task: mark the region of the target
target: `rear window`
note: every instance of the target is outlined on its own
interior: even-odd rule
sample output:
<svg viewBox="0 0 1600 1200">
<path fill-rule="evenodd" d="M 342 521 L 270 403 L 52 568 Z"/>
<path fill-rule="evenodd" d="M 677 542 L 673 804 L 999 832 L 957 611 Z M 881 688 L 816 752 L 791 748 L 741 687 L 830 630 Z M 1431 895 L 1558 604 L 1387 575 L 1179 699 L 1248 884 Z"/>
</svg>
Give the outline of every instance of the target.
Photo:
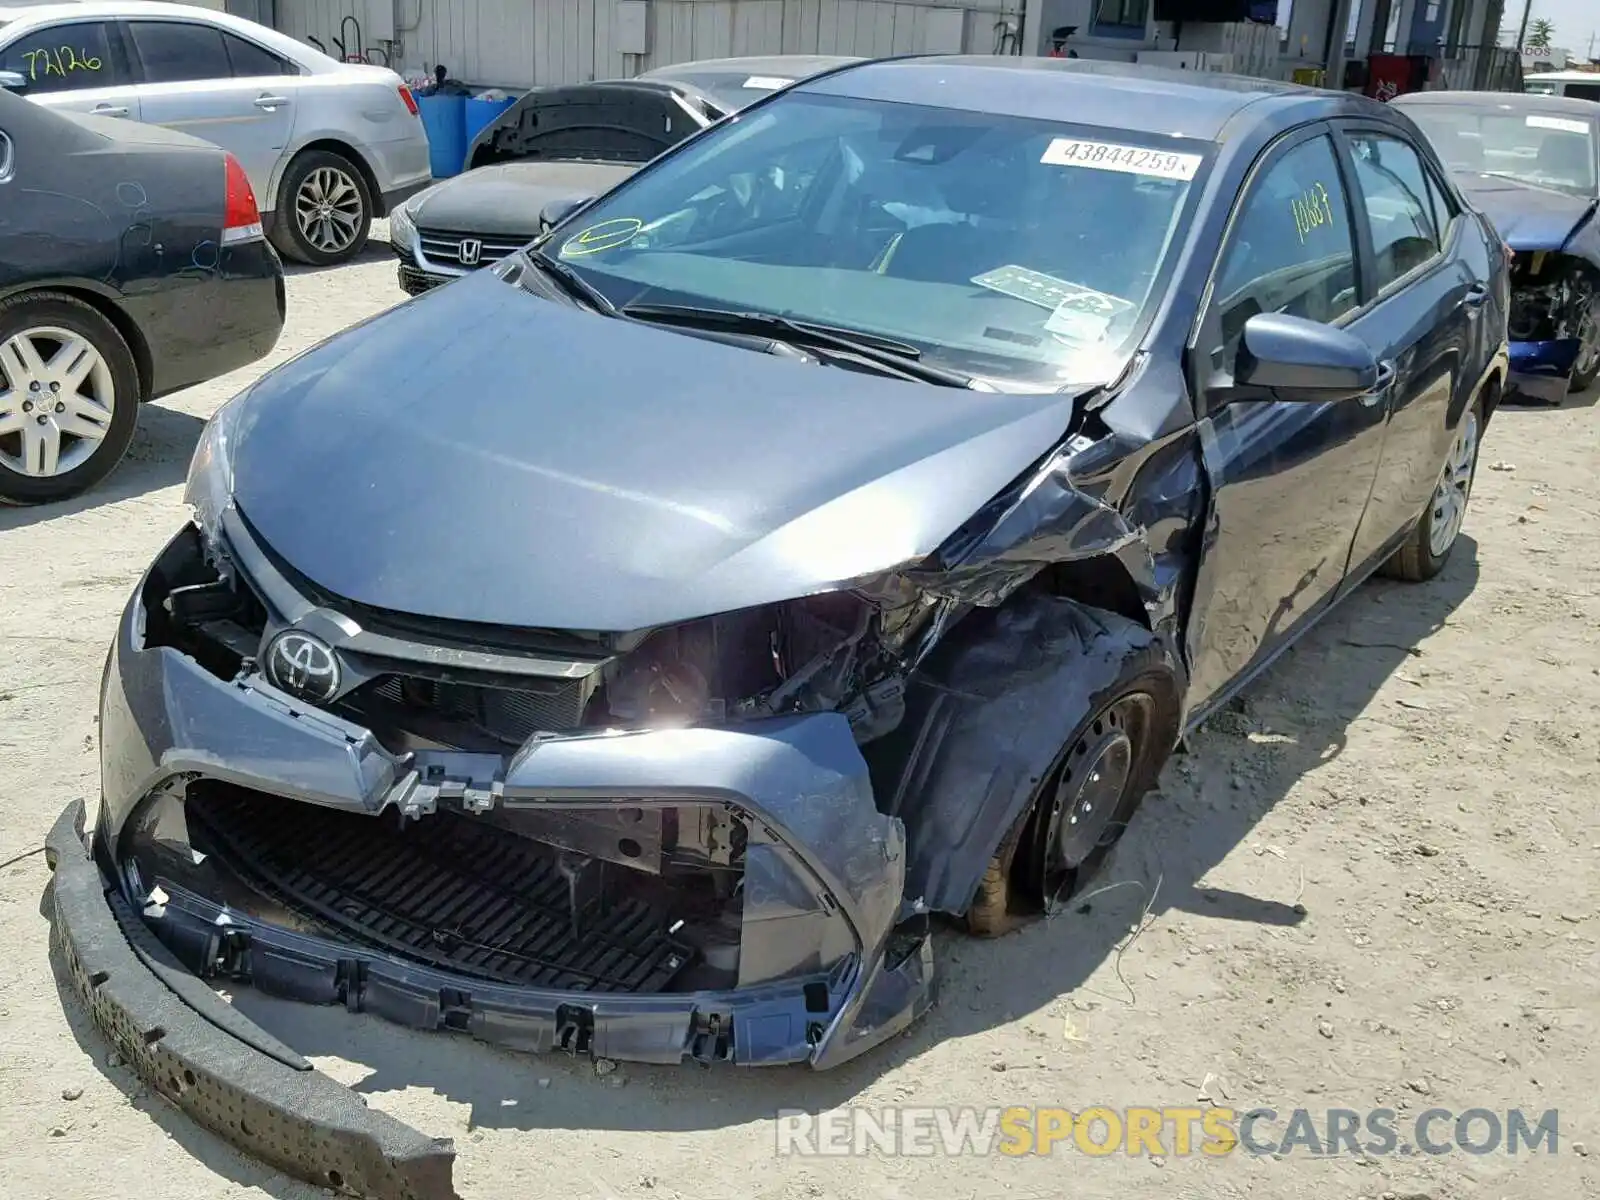
<svg viewBox="0 0 1600 1200">
<path fill-rule="evenodd" d="M 170 83 L 229 78 L 232 70 L 220 31 L 214 27 L 188 22 L 133 21 L 129 26 L 138 59 L 142 65 L 144 81 L 151 83 Z"/>
<path fill-rule="evenodd" d="M 1600 189 L 1596 173 L 1596 120 L 1563 112 L 1543 111 L 1527 105 L 1428 105 L 1409 106 L 1407 113 L 1425 133 L 1442 160 L 1453 170 L 1499 176 L 1592 198 Z"/>
</svg>

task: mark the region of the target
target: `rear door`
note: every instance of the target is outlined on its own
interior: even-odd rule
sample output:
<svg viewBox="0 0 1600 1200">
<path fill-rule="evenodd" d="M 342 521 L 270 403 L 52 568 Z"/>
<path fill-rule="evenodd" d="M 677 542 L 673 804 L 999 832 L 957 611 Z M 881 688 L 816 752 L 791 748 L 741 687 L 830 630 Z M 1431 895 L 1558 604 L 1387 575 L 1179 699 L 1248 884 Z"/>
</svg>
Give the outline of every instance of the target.
<svg viewBox="0 0 1600 1200">
<path fill-rule="evenodd" d="M 294 67 L 261 47 L 207 22 L 179 19 L 133 20 L 124 23 L 134 79 L 138 80 L 143 119 L 211 141 L 235 156 L 244 168 L 258 197 L 265 201 L 276 164 L 290 143 L 294 120 Z"/>
<path fill-rule="evenodd" d="M 65 20 L 15 33 L 8 29 L 0 29 L 0 70 L 17 73 L 25 81 L 21 95 L 48 108 L 107 117 L 141 119 L 137 90 L 131 84 L 114 23 L 102 20 Z"/>
<path fill-rule="evenodd" d="M 1341 125 L 1353 182 L 1357 230 L 1367 270 L 1366 288 L 1374 301 L 1351 326 L 1395 372 L 1382 458 L 1361 525 L 1351 550 L 1349 569 L 1354 580 L 1385 554 L 1431 501 L 1467 390 L 1477 382 L 1465 376 L 1488 295 L 1488 262 L 1473 266 L 1470 255 L 1484 250 L 1471 221 L 1463 219 L 1410 140 L 1389 127 Z"/>
</svg>

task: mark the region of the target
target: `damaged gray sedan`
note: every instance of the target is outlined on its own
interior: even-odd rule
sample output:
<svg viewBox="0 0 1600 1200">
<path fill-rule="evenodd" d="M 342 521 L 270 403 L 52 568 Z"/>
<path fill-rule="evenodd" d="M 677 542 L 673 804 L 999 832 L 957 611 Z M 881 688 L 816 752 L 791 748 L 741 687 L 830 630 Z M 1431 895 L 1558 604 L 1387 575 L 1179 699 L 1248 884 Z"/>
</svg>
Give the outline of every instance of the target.
<svg viewBox="0 0 1600 1200">
<path fill-rule="evenodd" d="M 110 899 L 191 973 L 517 1047 L 647 1061 L 836 1066 L 902 1030 L 933 1001 L 933 915 L 993 934 L 1073 893 L 1120 834 L 1177 742 L 1374 570 L 1422 581 L 1450 557 L 1506 370 L 1504 249 L 1405 119 L 1361 98 L 1249 80 L 1057 60 L 928 58 L 848 65 L 764 100 L 672 150 L 505 262 L 366 322 L 270 373 L 208 424 L 187 485 L 195 520 L 166 546 L 128 603 L 106 668 L 101 715 L 103 798 L 85 833 Z"/>
</svg>

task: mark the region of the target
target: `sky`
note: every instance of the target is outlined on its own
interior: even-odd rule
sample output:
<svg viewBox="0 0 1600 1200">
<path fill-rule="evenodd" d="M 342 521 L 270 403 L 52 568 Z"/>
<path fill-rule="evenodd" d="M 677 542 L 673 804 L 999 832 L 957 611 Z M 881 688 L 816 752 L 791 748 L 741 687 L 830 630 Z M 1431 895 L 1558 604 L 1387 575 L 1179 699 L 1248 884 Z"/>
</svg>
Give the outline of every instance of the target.
<svg viewBox="0 0 1600 1200">
<path fill-rule="evenodd" d="M 1532 0 L 1532 19 L 1547 19 L 1555 26 L 1551 45 L 1567 49 L 1581 58 L 1587 52 L 1591 35 L 1595 35 L 1595 53 L 1600 56 L 1600 4 L 1593 0 Z M 1505 0 L 1505 27 L 1514 35 L 1521 21 L 1524 0 Z"/>
</svg>

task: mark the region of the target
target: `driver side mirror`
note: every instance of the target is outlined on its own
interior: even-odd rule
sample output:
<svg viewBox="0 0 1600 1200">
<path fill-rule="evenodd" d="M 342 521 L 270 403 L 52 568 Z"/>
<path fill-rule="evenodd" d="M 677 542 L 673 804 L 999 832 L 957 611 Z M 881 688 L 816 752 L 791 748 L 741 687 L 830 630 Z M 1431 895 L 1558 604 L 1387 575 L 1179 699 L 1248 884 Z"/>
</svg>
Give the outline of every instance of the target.
<svg viewBox="0 0 1600 1200">
<path fill-rule="evenodd" d="M 28 82 L 25 76 L 18 72 L 7 70 L 0 70 L 0 89 L 19 93 L 27 90 Z"/>
<path fill-rule="evenodd" d="M 581 194 L 572 196 L 561 197 L 546 204 L 540 214 L 540 234 L 542 235 L 559 224 L 578 209 L 595 199 L 594 194 Z"/>
<path fill-rule="evenodd" d="M 1271 391 L 1278 400 L 1316 403 L 1350 398 L 1369 392 L 1379 383 L 1380 367 L 1372 350 L 1364 341 L 1347 331 L 1307 319 L 1280 313 L 1257 313 L 1245 322 L 1233 369 L 1235 386 Z"/>
</svg>

